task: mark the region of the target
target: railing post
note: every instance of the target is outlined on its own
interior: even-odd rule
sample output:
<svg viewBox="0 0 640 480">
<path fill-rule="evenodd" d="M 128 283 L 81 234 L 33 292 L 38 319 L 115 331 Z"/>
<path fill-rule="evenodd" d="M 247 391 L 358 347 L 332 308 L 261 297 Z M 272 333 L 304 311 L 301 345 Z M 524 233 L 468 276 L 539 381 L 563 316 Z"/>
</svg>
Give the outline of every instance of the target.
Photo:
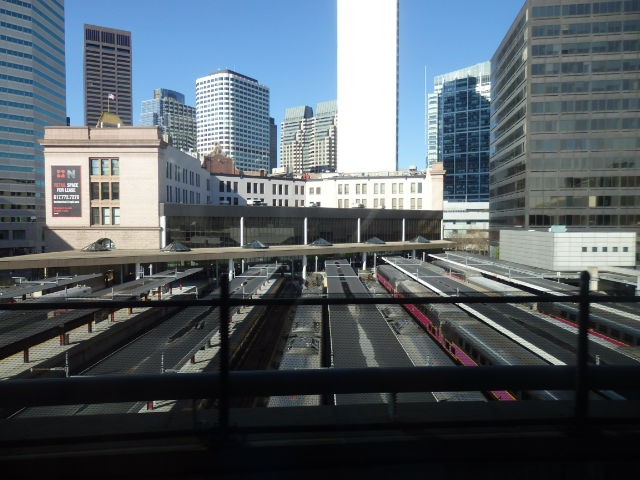
<svg viewBox="0 0 640 480">
<path fill-rule="evenodd" d="M 221 285 L 220 325 L 220 361 L 219 365 L 220 381 L 219 420 L 219 427 L 223 436 L 226 436 L 229 420 L 229 388 L 228 386 L 229 378 L 229 276 L 223 275 Z"/>
<path fill-rule="evenodd" d="M 575 401 L 575 415 L 578 428 L 583 426 L 586 420 L 588 413 L 588 392 L 589 394 L 587 369 L 588 357 L 588 329 L 590 302 L 589 297 L 589 288 L 590 276 L 587 271 L 582 271 L 580 277 L 579 325 L 577 352 L 577 371 Z"/>
</svg>

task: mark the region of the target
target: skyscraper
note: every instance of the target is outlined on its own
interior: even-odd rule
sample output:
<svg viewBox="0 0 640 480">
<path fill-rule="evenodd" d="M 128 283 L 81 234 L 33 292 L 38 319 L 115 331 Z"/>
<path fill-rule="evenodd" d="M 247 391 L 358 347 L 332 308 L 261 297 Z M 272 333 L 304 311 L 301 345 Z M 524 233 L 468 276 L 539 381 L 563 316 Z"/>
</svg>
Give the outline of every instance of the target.
<svg viewBox="0 0 640 480">
<path fill-rule="evenodd" d="M 490 222 L 492 246 L 497 246 L 500 228 L 548 229 L 554 223 L 584 229 L 632 228 L 640 232 L 640 157 L 640 117 L 640 2 L 582 0 L 578 3 L 543 0 L 527 0 L 492 58 L 492 96 Z"/>
<path fill-rule="evenodd" d="M 31 0 L 27 2 L 0 0 L 2 11 L 2 26 L 0 38 L 0 161 L 0 256 L 39 252 L 43 248 L 42 231 L 44 216 L 44 155 L 39 142 L 44 136 L 44 125 L 66 125 L 65 33 L 64 6 L 63 1 Z"/>
<path fill-rule="evenodd" d="M 141 108 L 140 125 L 145 126 L 157 125 L 161 127 L 163 135 L 167 136 L 169 143 L 175 147 L 186 152 L 196 152 L 196 136 L 195 107 L 185 104 L 184 94 L 171 90 L 161 88 L 154 90 L 154 98 L 142 102 Z"/>
<path fill-rule="evenodd" d="M 270 170 L 270 146 L 271 142 L 269 108 L 269 88 L 252 78 L 230 70 L 224 69 L 196 80 L 196 116 L 198 152 L 204 154 L 211 152 L 216 144 L 220 145 L 224 154 L 233 158 L 238 169 L 246 171 Z"/>
<path fill-rule="evenodd" d="M 281 152 L 281 165 L 290 172 L 297 173 L 336 169 L 337 110 L 335 101 L 317 103 L 316 116 L 310 106 L 301 106 L 287 109 L 285 113 L 285 119 L 282 125 Z"/>
<path fill-rule="evenodd" d="M 84 81 L 85 103 L 85 124 L 89 126 L 95 126 L 102 112 L 110 111 L 119 115 L 124 125 L 132 125 L 132 55 L 131 32 L 127 31 L 91 25 L 84 25 Z"/>
<path fill-rule="evenodd" d="M 398 167 L 398 0 L 337 0 L 337 76 L 338 106 L 340 113 L 340 139 L 338 147 L 338 170 L 343 172 L 393 171 Z"/>
<path fill-rule="evenodd" d="M 434 77 L 434 93 L 428 96 L 427 127 L 428 149 L 427 157 L 430 164 L 436 161 L 443 162 L 445 172 L 444 199 L 448 201 L 465 202 L 489 201 L 489 132 L 490 110 L 490 62 L 486 62 Z"/>
</svg>

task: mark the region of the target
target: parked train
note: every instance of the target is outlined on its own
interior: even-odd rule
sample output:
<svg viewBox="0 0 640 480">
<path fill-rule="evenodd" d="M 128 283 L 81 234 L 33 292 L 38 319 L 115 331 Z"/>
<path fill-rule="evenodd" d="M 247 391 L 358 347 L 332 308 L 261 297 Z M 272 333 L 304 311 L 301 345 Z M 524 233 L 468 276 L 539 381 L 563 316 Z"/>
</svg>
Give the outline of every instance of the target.
<svg viewBox="0 0 640 480">
<path fill-rule="evenodd" d="M 478 320 L 472 317 L 453 304 L 406 304 L 405 307 L 436 341 L 455 359 L 461 364 L 466 366 L 489 365 L 548 365 L 545 361 Z M 377 268 L 377 276 L 380 283 L 396 297 L 410 297 L 414 296 L 427 297 L 436 295 L 418 283 L 410 279 L 393 267 L 384 265 Z M 492 391 L 490 395 L 499 400 L 513 400 L 517 398 L 556 399 L 567 399 L 572 398 L 569 393 L 550 391 L 515 392 L 501 391 Z"/>
<path fill-rule="evenodd" d="M 614 314 L 600 314 L 591 309 L 589 316 L 589 329 L 592 334 L 608 340 L 622 346 L 640 346 L 640 322 L 634 319 Z M 557 318 L 571 324 L 577 328 L 577 324 L 579 317 L 579 308 L 576 304 L 555 302 L 556 303 L 539 303 L 537 307 L 540 312 Z"/>
</svg>

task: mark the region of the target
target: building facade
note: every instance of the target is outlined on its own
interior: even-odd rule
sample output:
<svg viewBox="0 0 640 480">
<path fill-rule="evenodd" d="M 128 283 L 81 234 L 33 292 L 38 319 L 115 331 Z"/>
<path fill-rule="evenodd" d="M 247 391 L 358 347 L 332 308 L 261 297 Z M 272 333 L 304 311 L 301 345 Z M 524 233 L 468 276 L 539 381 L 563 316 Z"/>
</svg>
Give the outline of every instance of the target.
<svg viewBox="0 0 640 480">
<path fill-rule="evenodd" d="M 39 0 L 24 2 L 0 0 L 2 24 L 0 39 L 0 169 L 0 257 L 39 252 L 45 247 L 42 235 L 45 216 L 44 191 L 44 154 L 39 142 L 44 137 L 44 127 L 48 125 L 66 125 L 65 31 L 64 4 L 62 0 L 54 2 Z"/>
<path fill-rule="evenodd" d="M 437 163 L 425 171 L 409 170 L 386 172 L 372 172 L 364 174 L 322 174 L 307 180 L 305 194 L 306 205 L 327 208 L 365 208 L 399 210 L 435 210 L 442 211 L 443 205 L 442 195 L 444 171 L 441 164 Z"/>
<path fill-rule="evenodd" d="M 588 269 L 592 267 L 635 267 L 635 234 L 631 232 L 613 231 L 615 232 L 593 231 L 555 232 L 504 230 L 500 232 L 500 256 L 502 260 L 553 271 L 579 271 Z M 523 250 L 528 253 L 523 256 Z"/>
<path fill-rule="evenodd" d="M 490 62 L 484 62 L 473 66 L 434 77 L 434 93 L 427 97 L 427 134 L 428 150 L 427 157 L 429 162 L 437 161 L 442 162 L 446 172 L 444 191 L 444 200 L 454 202 L 464 202 L 489 201 L 489 144 L 490 110 Z"/>
<path fill-rule="evenodd" d="M 399 5 L 398 0 L 382 0 L 374 2 L 367 0 L 337 0 L 337 76 L 338 108 L 340 112 L 340 140 L 338 144 L 339 171 L 347 173 L 398 170 L 398 37 Z"/>
<path fill-rule="evenodd" d="M 490 223 L 492 246 L 498 246 L 499 230 L 509 228 L 546 229 L 555 224 L 581 229 L 633 229 L 640 232 L 640 162 L 638 154 L 640 147 L 640 4 L 636 1 L 583 1 L 577 3 L 548 0 L 527 0 L 492 58 L 491 157 Z"/>
<path fill-rule="evenodd" d="M 84 88 L 85 110 L 85 126 L 95 126 L 102 112 L 108 111 L 117 114 L 122 120 L 124 125 L 132 125 L 132 53 L 131 32 L 93 25 L 84 25 Z"/>
<path fill-rule="evenodd" d="M 142 102 L 140 121 L 140 126 L 160 126 L 163 134 L 167 136 L 168 143 L 180 150 L 187 152 L 196 152 L 196 136 L 195 107 L 186 105 L 184 94 L 163 88 L 154 90 L 154 98 Z"/>
<path fill-rule="evenodd" d="M 197 148 L 200 153 L 207 154 L 213 150 L 216 144 L 220 145 L 224 154 L 234 159 L 236 167 L 243 171 L 269 171 L 271 164 L 271 135 L 269 109 L 269 88 L 254 79 L 230 70 L 222 70 L 196 80 L 196 106 Z"/>
<path fill-rule="evenodd" d="M 43 142 L 45 158 L 46 204 L 46 223 L 45 238 L 47 250 L 52 251 L 82 248 L 101 238 L 110 238 L 121 249 L 160 246 L 162 226 L 160 222 L 159 204 L 170 203 L 195 205 L 206 203 L 208 174 L 197 159 L 172 147 L 163 141 L 160 129 L 156 127 L 95 128 L 91 127 L 47 127 Z"/>
<path fill-rule="evenodd" d="M 335 171 L 337 164 L 337 106 L 335 101 L 317 103 L 315 117 L 311 107 L 307 106 L 296 107 L 287 109 L 282 127 L 281 150 L 281 165 L 287 172 L 292 173 Z"/>
</svg>

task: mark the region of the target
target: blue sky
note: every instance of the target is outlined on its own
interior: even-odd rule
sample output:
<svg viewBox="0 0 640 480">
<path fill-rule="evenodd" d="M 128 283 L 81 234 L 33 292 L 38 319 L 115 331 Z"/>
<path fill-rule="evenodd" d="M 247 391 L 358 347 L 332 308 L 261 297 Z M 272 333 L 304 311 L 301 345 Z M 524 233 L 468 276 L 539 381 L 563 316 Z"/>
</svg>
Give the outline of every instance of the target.
<svg viewBox="0 0 640 480">
<path fill-rule="evenodd" d="M 83 25 L 87 23 L 132 31 L 133 49 L 133 80 L 134 124 L 138 123 L 141 100 L 152 98 L 154 88 L 168 88 L 184 93 L 188 104 L 195 105 L 195 79 L 222 68 L 230 68 L 256 79 L 270 88 L 271 114 L 280 126 L 286 108 L 305 104 L 315 107 L 316 102 L 336 99 L 336 0 L 134 0 L 66 0 L 67 108 L 73 126 L 84 123 L 82 69 Z M 434 76 L 490 59 L 522 5 L 522 0 L 400 0 L 400 84 L 399 163 L 401 169 L 413 164 L 424 168 L 426 149 L 424 142 L 424 91 L 426 66 L 427 88 L 431 91 Z"/>
</svg>

